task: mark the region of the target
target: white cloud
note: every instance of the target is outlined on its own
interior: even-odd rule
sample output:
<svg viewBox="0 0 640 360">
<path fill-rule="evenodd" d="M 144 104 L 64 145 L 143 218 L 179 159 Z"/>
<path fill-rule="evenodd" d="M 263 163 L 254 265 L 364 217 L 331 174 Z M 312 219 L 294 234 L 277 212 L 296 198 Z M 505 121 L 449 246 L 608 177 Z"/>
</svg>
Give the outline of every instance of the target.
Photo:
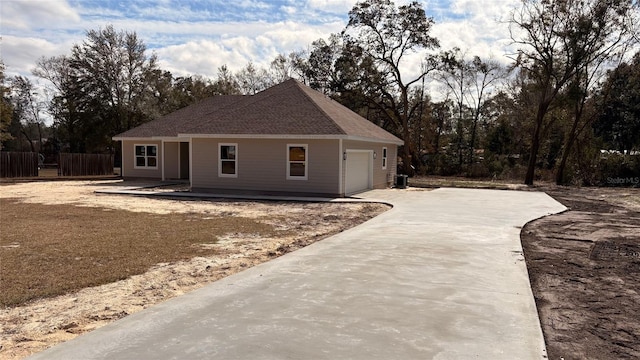
<svg viewBox="0 0 640 360">
<path fill-rule="evenodd" d="M 217 68 L 225 64 L 233 71 L 239 70 L 250 61 L 257 66 L 267 67 L 277 54 L 307 49 L 311 42 L 342 30 L 348 19 L 348 12 L 358 0 L 281 0 L 276 5 L 270 0 L 245 0 L 229 3 L 222 0 L 203 3 L 197 2 L 192 3 L 173 0 L 146 2 L 131 0 L 126 11 L 98 1 L 89 2 L 77 1 L 73 9 L 67 1 L 36 1 L 16 0 L 2 2 L 2 56 L 9 71 L 28 75 L 39 57 L 69 54 L 72 44 L 84 41 L 86 30 L 102 28 L 111 23 L 117 30 L 135 31 L 148 48 L 157 53 L 161 67 L 178 75 L 199 74 L 215 78 Z M 428 16 L 433 16 L 436 22 L 431 34 L 441 40 L 443 50 L 457 46 L 471 55 L 502 57 L 506 46 L 510 43 L 507 24 L 495 21 L 506 16 L 517 0 L 478 1 L 474 0 L 421 0 Z M 414 54 L 407 58 L 406 66 L 409 74 L 417 69 L 424 54 Z M 406 4 L 411 0 L 395 0 L 396 5 Z"/>
<path fill-rule="evenodd" d="M 240 53 L 235 50 L 229 50 L 224 48 L 220 43 L 206 40 L 199 41 L 191 41 L 184 44 L 171 46 L 156 51 L 159 57 L 159 63 L 162 68 L 170 71 L 177 76 L 184 76 L 197 74 L 213 78 L 217 73 L 217 69 L 224 64 L 231 64 L 244 63 L 245 59 Z"/>
<path fill-rule="evenodd" d="M 440 22 L 436 22 L 433 29 L 433 35 L 440 39 L 442 50 L 447 50 L 457 46 L 469 56 L 479 56 L 486 59 L 493 58 L 507 64 L 510 60 L 504 55 L 510 52 L 509 48 L 511 43 L 507 21 L 509 15 L 513 8 L 518 2 L 517 0 L 497 0 L 491 1 L 455 0 L 450 3 L 451 14 L 446 18 L 442 18 Z"/>
<path fill-rule="evenodd" d="M 308 6 L 309 8 L 318 10 L 334 12 L 338 13 L 342 13 L 346 16 L 349 10 L 351 10 L 357 1 L 355 0 L 308 0 Z"/>
<path fill-rule="evenodd" d="M 50 57 L 64 54 L 66 52 L 60 52 L 61 45 L 53 43 L 45 39 L 28 37 L 17 37 L 9 35 L 3 35 L 1 44 L 2 48 L 2 55 L 3 61 L 6 67 L 5 71 L 7 76 L 13 76 L 18 75 L 29 76 L 31 72 L 34 68 L 38 59 L 42 57 Z M 66 46 L 70 49 L 72 45 L 69 42 Z"/>
<path fill-rule="evenodd" d="M 61 27 L 80 20 L 79 14 L 70 6 L 66 0 L 53 0 L 51 1 L 4 1 L 0 4 L 0 8 L 2 16 L 2 25 L 3 31 L 8 28 L 12 28 L 24 30 L 35 28 L 40 28 Z"/>
<path fill-rule="evenodd" d="M 155 49 L 161 65 L 168 70 L 179 75 L 199 74 L 210 77 L 215 76 L 219 67 L 226 64 L 231 71 L 237 71 L 244 67 L 249 62 L 261 67 L 268 67 L 272 60 L 280 53 L 286 54 L 290 52 L 305 49 L 313 41 L 321 37 L 326 38 L 332 32 L 340 31 L 345 24 L 336 23 L 313 26 L 289 21 L 288 22 L 270 23 L 261 22 L 242 24 L 210 24 L 208 28 L 213 35 L 202 39 Z"/>
<path fill-rule="evenodd" d="M 289 15 L 293 15 L 297 13 L 297 9 L 295 7 L 291 6 L 281 6 L 280 8 L 282 11 L 283 12 Z"/>
</svg>

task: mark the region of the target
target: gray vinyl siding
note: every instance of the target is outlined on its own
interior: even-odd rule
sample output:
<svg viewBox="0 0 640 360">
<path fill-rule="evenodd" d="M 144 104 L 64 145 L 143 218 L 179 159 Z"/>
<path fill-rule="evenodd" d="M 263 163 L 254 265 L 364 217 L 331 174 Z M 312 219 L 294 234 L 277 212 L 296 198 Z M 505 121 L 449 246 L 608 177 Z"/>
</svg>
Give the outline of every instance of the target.
<svg viewBox="0 0 640 360">
<path fill-rule="evenodd" d="M 396 173 L 397 161 L 397 145 L 393 144 L 376 143 L 360 141 L 345 140 L 343 143 L 343 148 L 342 152 L 349 150 L 370 150 L 375 152 L 377 156 L 373 161 L 373 176 L 372 185 L 374 189 L 383 189 L 388 187 L 392 184 Z M 383 147 L 387 147 L 387 164 L 386 169 L 382 169 L 382 161 Z M 345 183 L 346 179 L 346 174 L 343 170 L 343 177 L 342 182 Z"/>
<path fill-rule="evenodd" d="M 312 194 L 325 194 L 338 195 L 339 187 L 339 169 L 341 157 L 339 146 L 339 140 L 306 140 L 286 139 L 282 140 L 264 139 L 203 139 L 193 138 L 192 143 L 192 188 L 197 189 L 257 191 L 258 192 L 282 192 Z M 287 180 L 287 158 L 288 144 L 307 144 L 307 158 L 308 176 L 307 180 Z M 237 177 L 218 177 L 218 145 L 221 143 L 227 144 L 232 143 L 237 144 L 237 160 L 236 165 Z"/>
<path fill-rule="evenodd" d="M 180 179 L 179 166 L 179 142 L 164 142 L 164 155 L 165 179 Z"/>
<path fill-rule="evenodd" d="M 123 141 L 122 172 L 124 178 L 147 178 L 162 179 L 162 146 L 161 141 L 141 140 L 127 140 Z M 135 161 L 134 145 L 157 145 L 157 169 L 140 169 L 134 167 Z"/>
</svg>

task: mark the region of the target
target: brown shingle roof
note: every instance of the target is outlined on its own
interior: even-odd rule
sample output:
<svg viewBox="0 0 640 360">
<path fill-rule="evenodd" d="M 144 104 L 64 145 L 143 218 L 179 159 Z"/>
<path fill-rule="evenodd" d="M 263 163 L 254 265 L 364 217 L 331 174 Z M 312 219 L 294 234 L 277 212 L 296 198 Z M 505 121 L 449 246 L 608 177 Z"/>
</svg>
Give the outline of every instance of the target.
<svg viewBox="0 0 640 360">
<path fill-rule="evenodd" d="M 234 103 L 241 101 L 246 96 L 238 95 L 219 95 L 204 99 L 196 103 L 173 112 L 129 130 L 116 136 L 116 138 L 125 137 L 175 137 L 191 128 L 206 115 L 222 109 Z"/>
<path fill-rule="evenodd" d="M 214 100 L 215 97 L 183 109 L 124 133 L 116 137 L 174 136 L 178 134 L 193 135 L 207 134 L 216 135 L 278 135 L 325 136 L 350 137 L 401 144 L 401 140 L 335 101 L 293 79 L 291 79 L 251 96 L 231 97 L 227 100 Z"/>
</svg>

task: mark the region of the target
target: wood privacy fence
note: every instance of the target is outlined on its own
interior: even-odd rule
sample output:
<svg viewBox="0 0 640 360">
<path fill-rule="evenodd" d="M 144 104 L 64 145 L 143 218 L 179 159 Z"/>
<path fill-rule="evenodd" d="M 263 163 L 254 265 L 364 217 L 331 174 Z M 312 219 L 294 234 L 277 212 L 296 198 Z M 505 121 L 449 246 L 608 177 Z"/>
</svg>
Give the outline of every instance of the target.
<svg viewBox="0 0 640 360">
<path fill-rule="evenodd" d="M 60 152 L 58 160 L 58 176 L 80 176 L 103 175 L 113 175 L 114 167 L 114 155 L 110 154 L 83 154 L 61 153 Z"/>
<path fill-rule="evenodd" d="M 4 178 L 17 177 L 38 177 L 38 159 L 39 161 L 38 153 L 32 152 L 0 152 L 0 177 Z"/>
<path fill-rule="evenodd" d="M 110 154 L 83 154 L 61 153 L 58 156 L 58 165 L 57 163 L 58 176 L 93 176 L 114 175 L 114 155 Z M 0 178 L 7 178 L 39 177 L 39 157 L 38 153 L 30 152 L 0 152 Z"/>
</svg>

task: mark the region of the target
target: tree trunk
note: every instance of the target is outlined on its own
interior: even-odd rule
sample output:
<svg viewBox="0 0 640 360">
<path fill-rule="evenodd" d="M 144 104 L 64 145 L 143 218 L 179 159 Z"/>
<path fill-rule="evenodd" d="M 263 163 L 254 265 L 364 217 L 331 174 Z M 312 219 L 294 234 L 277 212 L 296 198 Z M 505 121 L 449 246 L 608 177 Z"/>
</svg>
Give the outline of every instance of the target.
<svg viewBox="0 0 640 360">
<path fill-rule="evenodd" d="M 37 125 L 38 129 L 39 141 L 39 148 L 38 152 L 40 153 L 42 152 L 43 140 L 42 131 L 42 127 L 40 122 L 38 122 Z"/>
<path fill-rule="evenodd" d="M 526 185 L 532 186 L 534 181 L 535 169 L 537 158 L 537 154 L 539 146 L 540 129 L 540 125 L 536 123 L 536 129 L 532 143 L 528 165 L 524 183 Z"/>
<path fill-rule="evenodd" d="M 568 136 L 570 137 L 563 151 L 561 161 L 556 172 L 555 180 L 557 185 L 564 185 L 564 172 L 568 158 L 570 148 L 573 144 L 575 137 L 573 133 Z"/>
<path fill-rule="evenodd" d="M 403 159 L 403 168 L 405 174 L 409 176 L 415 175 L 415 171 L 412 164 L 415 160 L 412 147 L 412 142 L 411 133 L 409 127 L 409 107 L 408 88 L 401 83 L 399 83 L 401 89 L 401 93 L 402 107 L 403 113 L 398 117 L 401 119 L 404 144 Z"/>
<path fill-rule="evenodd" d="M 403 147 L 402 157 L 403 163 L 403 171 L 405 175 L 412 176 L 415 174 L 414 170 L 412 166 L 413 159 L 411 145 L 409 141 L 405 140 L 405 143 Z M 408 127 L 403 130 L 403 135 L 404 139 L 410 139 Z"/>
<path fill-rule="evenodd" d="M 555 180 L 557 185 L 564 185 L 565 183 L 564 175 L 567 161 L 574 142 L 577 136 L 576 131 L 577 126 L 577 122 L 574 122 L 571 132 L 569 135 L 567 142 L 563 150 L 561 161 L 556 172 L 556 176 Z"/>
<path fill-rule="evenodd" d="M 31 152 L 36 152 L 34 144 L 32 140 L 29 136 L 23 126 L 21 129 L 21 132 L 23 135 L 27 140 L 30 146 Z"/>
<path fill-rule="evenodd" d="M 582 118 L 582 110 L 584 105 L 576 108 L 576 110 L 572 127 L 563 150 L 561 161 L 556 172 L 555 180 L 557 185 L 565 185 L 564 174 L 568 158 L 576 138 L 578 134 L 577 128 L 579 123 Z"/>
<path fill-rule="evenodd" d="M 456 148 L 458 159 L 458 164 L 461 168 L 463 164 L 463 156 L 462 145 L 463 139 L 462 135 L 463 131 L 463 127 L 461 121 L 461 119 L 459 119 L 457 127 L 458 136 L 457 143 L 457 150 Z"/>
<path fill-rule="evenodd" d="M 532 186 L 534 182 L 535 173 L 535 169 L 537 161 L 537 155 L 539 150 L 540 142 L 540 138 L 547 107 L 548 109 L 548 104 L 543 103 L 539 105 L 537 114 L 536 115 L 536 120 L 534 132 L 532 140 L 530 155 L 526 174 L 524 184 L 527 185 Z"/>
<path fill-rule="evenodd" d="M 469 153 L 468 162 L 471 166 L 472 163 L 473 165 L 475 144 L 477 133 L 477 125 L 478 121 L 477 116 L 475 116 L 473 121 L 472 130 L 471 136 L 469 144 Z"/>
</svg>

